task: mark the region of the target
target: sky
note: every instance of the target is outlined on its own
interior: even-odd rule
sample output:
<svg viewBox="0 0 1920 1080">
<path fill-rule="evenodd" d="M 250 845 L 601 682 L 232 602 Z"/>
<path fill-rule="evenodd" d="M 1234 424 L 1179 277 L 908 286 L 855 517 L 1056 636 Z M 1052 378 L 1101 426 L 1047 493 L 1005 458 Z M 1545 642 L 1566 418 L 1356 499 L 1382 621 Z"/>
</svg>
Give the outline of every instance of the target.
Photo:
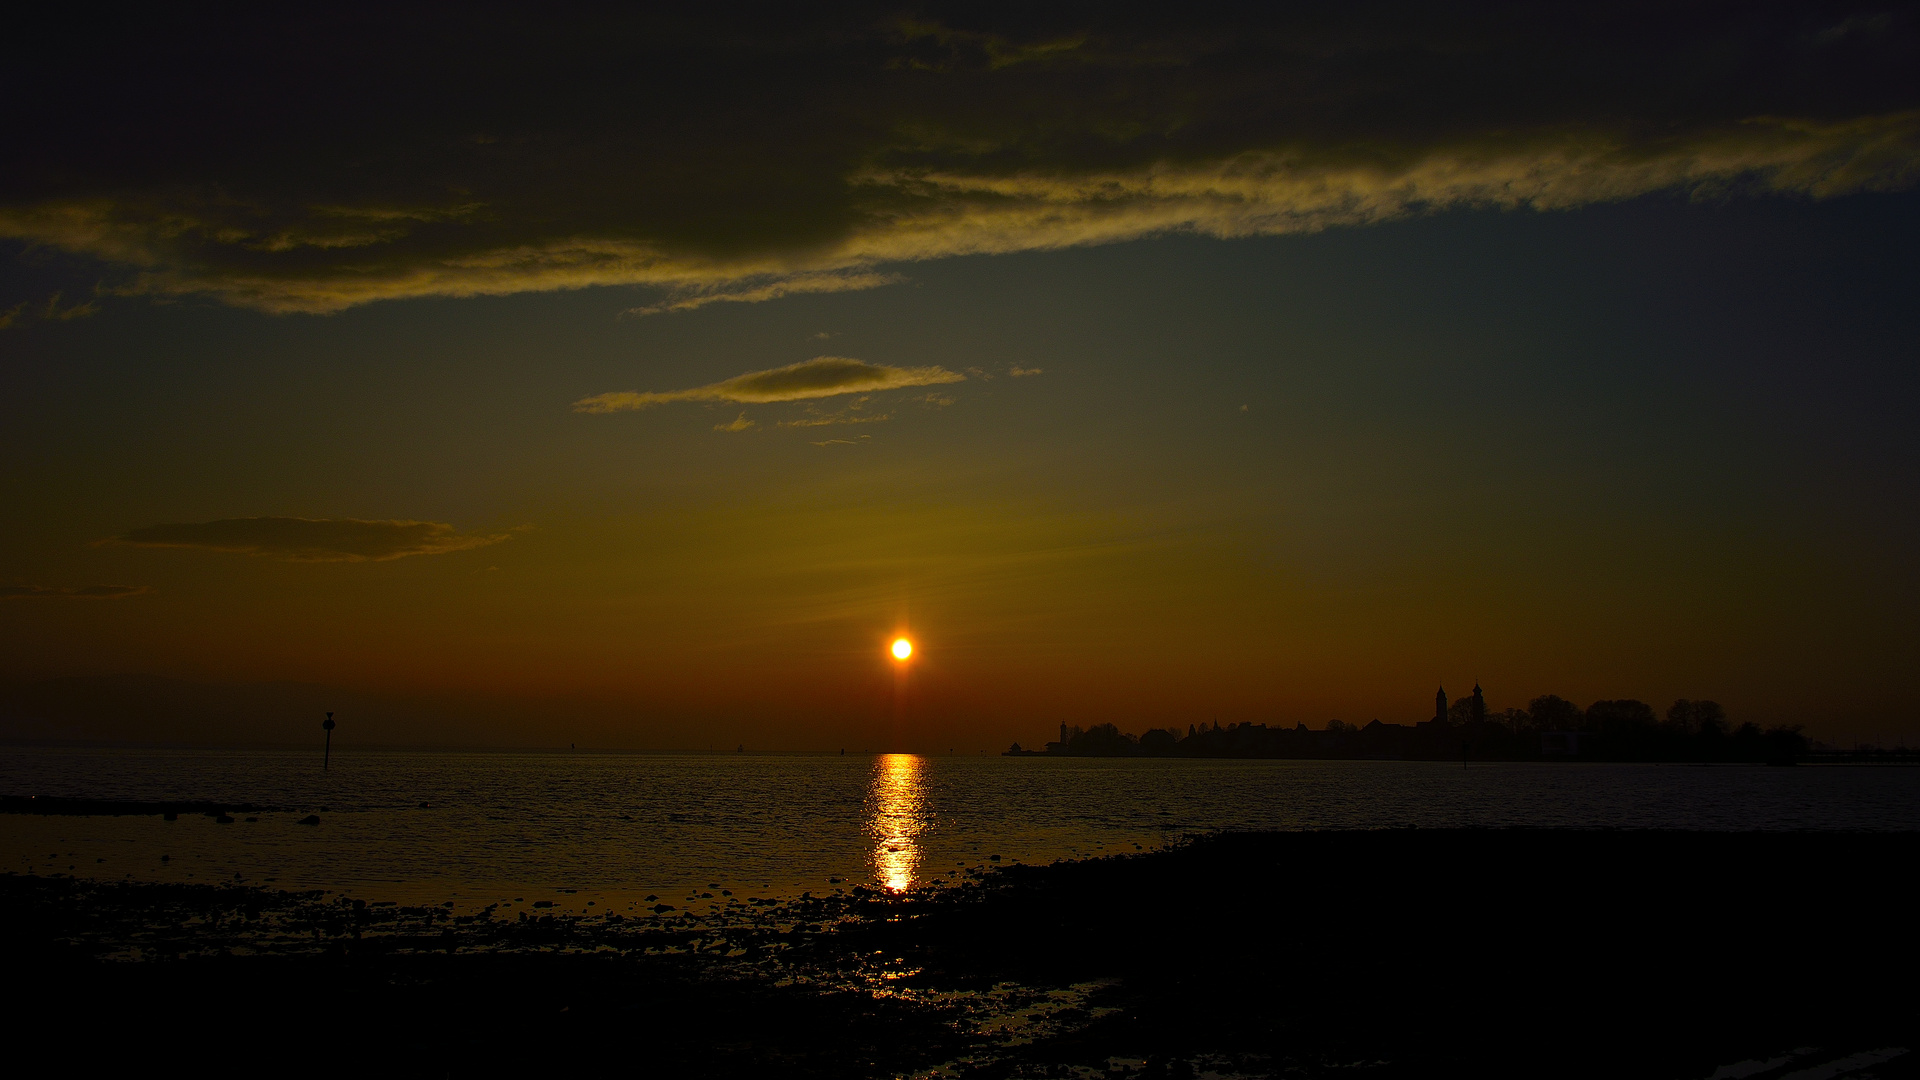
<svg viewBox="0 0 1920 1080">
<path fill-rule="evenodd" d="M 332 707 L 366 744 L 995 750 L 1074 724 L 1410 722 L 1429 715 L 1435 685 L 1515 708 L 1536 697 L 1720 700 L 1736 722 L 1797 723 L 1832 741 L 1918 739 L 1920 372 L 1920 17 L 1912 7 L 1670 5 L 1471 10 L 1360 4 L 1327 13 L 873 5 L 799 14 L 535 12 L 488 8 L 145 15 L 149 22 L 36 24 L 7 43 L 3 93 L 19 105 L 0 171 L 0 678 L 32 734 L 286 742 Z M 903 632 L 917 644 L 904 678 L 885 650 Z"/>
</svg>

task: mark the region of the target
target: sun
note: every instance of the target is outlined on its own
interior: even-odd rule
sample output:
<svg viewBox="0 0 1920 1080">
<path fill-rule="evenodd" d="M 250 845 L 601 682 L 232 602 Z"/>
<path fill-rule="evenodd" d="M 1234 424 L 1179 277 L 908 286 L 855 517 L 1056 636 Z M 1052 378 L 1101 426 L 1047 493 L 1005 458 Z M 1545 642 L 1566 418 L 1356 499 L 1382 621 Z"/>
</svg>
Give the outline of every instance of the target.
<svg viewBox="0 0 1920 1080">
<path fill-rule="evenodd" d="M 909 658 L 913 651 L 912 643 L 907 639 L 903 637 L 894 640 L 891 646 L 892 653 L 895 658 L 903 661 Z"/>
</svg>

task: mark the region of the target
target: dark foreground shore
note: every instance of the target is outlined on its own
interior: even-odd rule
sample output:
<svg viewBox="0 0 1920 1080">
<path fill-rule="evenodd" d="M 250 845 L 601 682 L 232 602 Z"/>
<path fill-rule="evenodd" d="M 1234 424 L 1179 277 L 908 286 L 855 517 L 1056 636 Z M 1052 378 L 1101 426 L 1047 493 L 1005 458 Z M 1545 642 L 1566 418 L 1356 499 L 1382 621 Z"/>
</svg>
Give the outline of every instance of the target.
<svg viewBox="0 0 1920 1080">
<path fill-rule="evenodd" d="M 1920 936 L 1911 885 L 1920 835 L 1397 830 L 1216 836 L 1150 855 L 995 870 L 963 886 L 896 899 L 861 890 L 777 903 L 738 897 L 713 916 L 452 918 L 444 909 L 382 906 L 238 887 L 99 884 L 62 878 L 0 876 L 9 1042 L 84 1071 L 158 1069 L 246 1075 L 626 1075 L 670 1077 L 1141 1076 L 1810 1078 L 1920 1076 Z"/>
</svg>

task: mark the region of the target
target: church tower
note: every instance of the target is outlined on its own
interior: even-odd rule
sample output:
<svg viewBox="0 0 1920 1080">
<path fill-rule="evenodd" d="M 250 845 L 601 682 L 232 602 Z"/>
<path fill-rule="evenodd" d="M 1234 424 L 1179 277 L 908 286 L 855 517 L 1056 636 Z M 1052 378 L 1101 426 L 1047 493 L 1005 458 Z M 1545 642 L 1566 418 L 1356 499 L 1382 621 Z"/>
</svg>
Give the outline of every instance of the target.
<svg viewBox="0 0 1920 1080">
<path fill-rule="evenodd" d="M 1443 686 L 1436 691 L 1436 710 L 1433 721 L 1438 724 L 1446 724 L 1448 720 L 1448 699 Z"/>
<path fill-rule="evenodd" d="M 1471 701 L 1471 720 L 1476 723 L 1482 722 L 1486 719 L 1487 711 L 1482 689 L 1476 682 Z"/>
</svg>

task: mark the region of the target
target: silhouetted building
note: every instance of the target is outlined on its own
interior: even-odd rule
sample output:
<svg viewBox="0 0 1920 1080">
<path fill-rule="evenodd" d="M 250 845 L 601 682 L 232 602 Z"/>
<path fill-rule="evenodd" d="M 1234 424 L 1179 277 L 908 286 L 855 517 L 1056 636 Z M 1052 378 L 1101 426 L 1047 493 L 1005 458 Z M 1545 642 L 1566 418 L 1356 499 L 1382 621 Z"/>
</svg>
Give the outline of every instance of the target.
<svg viewBox="0 0 1920 1080">
<path fill-rule="evenodd" d="M 1046 744 L 1045 752 L 1049 754 L 1065 754 L 1069 751 L 1072 741 L 1085 733 L 1082 728 L 1062 723 L 1060 727 L 1060 738 L 1058 742 L 1050 742 Z"/>
<path fill-rule="evenodd" d="M 1483 723 L 1487 715 L 1486 704 L 1481 686 L 1476 682 L 1473 691 L 1471 702 L 1470 721 L 1476 724 Z"/>
</svg>

